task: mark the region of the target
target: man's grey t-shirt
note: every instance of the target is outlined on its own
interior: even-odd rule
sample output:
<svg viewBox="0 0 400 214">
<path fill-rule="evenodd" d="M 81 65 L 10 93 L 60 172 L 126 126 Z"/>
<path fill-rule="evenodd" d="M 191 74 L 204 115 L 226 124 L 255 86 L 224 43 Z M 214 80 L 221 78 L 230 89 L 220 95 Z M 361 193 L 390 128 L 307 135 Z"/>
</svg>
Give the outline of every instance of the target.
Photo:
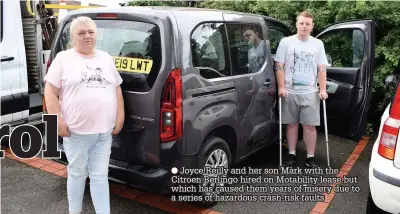
<svg viewBox="0 0 400 214">
<path fill-rule="evenodd" d="M 328 65 L 328 63 L 325 52 L 324 46 L 322 41 L 310 35 L 308 41 L 302 41 L 298 39 L 296 35 L 294 35 L 282 39 L 279 44 L 276 55 L 273 60 L 284 64 L 284 81 L 285 87 L 290 94 L 303 94 L 312 93 L 318 91 L 317 84 L 318 82 L 317 73 L 319 65 Z"/>
<path fill-rule="evenodd" d="M 255 73 L 259 71 L 264 64 L 265 61 L 266 45 L 264 40 L 263 40 L 255 47 L 253 47 L 249 50 L 248 55 L 249 68 L 251 73 Z"/>
</svg>

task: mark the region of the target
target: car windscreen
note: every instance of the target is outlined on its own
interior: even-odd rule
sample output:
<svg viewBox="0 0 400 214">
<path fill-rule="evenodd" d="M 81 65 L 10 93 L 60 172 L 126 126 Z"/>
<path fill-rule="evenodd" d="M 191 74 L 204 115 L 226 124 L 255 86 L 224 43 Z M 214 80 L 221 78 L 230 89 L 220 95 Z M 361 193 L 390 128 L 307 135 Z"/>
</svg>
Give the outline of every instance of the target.
<svg viewBox="0 0 400 214">
<path fill-rule="evenodd" d="M 122 90 L 129 91 L 145 92 L 151 89 L 158 75 L 162 61 L 160 30 L 158 26 L 154 24 L 135 21 L 119 20 L 95 20 L 97 27 L 97 40 L 95 48 L 101 50 L 105 51 L 113 57 L 117 69 L 123 79 Z M 70 22 L 64 26 L 58 43 L 56 47 L 56 53 L 73 47 L 70 38 Z"/>
</svg>

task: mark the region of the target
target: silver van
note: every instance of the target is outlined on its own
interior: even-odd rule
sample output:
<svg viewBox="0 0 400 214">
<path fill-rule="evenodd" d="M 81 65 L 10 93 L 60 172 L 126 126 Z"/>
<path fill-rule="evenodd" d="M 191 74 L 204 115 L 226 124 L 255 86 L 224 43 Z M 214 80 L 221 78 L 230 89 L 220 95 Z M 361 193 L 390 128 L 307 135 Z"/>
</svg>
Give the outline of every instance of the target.
<svg viewBox="0 0 400 214">
<path fill-rule="evenodd" d="M 76 16 L 89 16 L 96 22 L 98 29 L 98 39 L 96 48 L 106 51 L 114 57 L 115 63 L 123 80 L 122 86 L 125 103 L 126 118 L 123 130 L 113 139 L 110 167 L 110 178 L 156 193 L 170 193 L 173 185 L 171 168 L 203 169 L 208 166 L 229 168 L 249 157 L 259 150 L 277 141 L 278 135 L 277 85 L 273 68 L 273 57 L 281 38 L 294 34 L 282 21 L 265 16 L 228 11 L 193 8 L 155 7 L 124 7 L 120 8 L 95 8 L 72 11 L 62 21 L 52 47 L 50 59 L 54 59 L 57 53 L 68 48 L 70 23 Z M 327 101 L 329 133 L 355 140 L 362 138 L 366 125 L 366 115 L 371 97 L 375 38 L 375 25 L 373 20 L 360 20 L 340 23 L 330 26 L 319 34 L 318 38 L 324 41 L 326 52 L 332 64 L 327 70 L 328 74 L 327 89 L 330 97 Z M 255 42 L 250 44 L 246 32 L 254 32 Z M 183 177 L 188 176 L 177 173 Z"/>
</svg>

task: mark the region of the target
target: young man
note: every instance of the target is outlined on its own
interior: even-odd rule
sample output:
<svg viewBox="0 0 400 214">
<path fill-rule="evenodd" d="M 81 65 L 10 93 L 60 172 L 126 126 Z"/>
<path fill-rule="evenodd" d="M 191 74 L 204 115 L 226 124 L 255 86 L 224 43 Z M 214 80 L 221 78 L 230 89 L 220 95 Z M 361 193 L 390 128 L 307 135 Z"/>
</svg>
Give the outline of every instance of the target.
<svg viewBox="0 0 400 214">
<path fill-rule="evenodd" d="M 326 90 L 326 65 L 328 64 L 325 52 L 324 45 L 322 41 L 311 36 L 310 33 L 314 26 L 312 13 L 305 11 L 298 14 L 296 24 L 297 30 L 297 34 L 282 39 L 279 44 L 275 58 L 276 64 L 276 73 L 278 85 L 278 93 L 282 100 L 282 124 L 287 124 L 287 139 L 289 150 L 289 154 L 284 163 L 287 167 L 296 164 L 296 147 L 298 139 L 298 132 L 299 122 L 303 127 L 303 138 L 305 142 L 307 150 L 307 154 L 306 167 L 313 168 L 317 167 L 314 156 L 317 134 L 315 126 L 320 126 L 320 99 L 327 99 L 328 97 Z M 319 83 L 319 91 L 316 84 Z"/>
<path fill-rule="evenodd" d="M 255 73 L 259 71 L 265 62 L 266 48 L 265 40 L 262 39 L 262 35 L 259 35 L 259 33 L 255 26 L 254 28 L 250 27 L 245 30 L 243 34 L 243 38 L 248 42 L 248 44 L 252 46 L 249 50 L 248 54 L 248 58 L 249 68 L 251 73 Z"/>
</svg>

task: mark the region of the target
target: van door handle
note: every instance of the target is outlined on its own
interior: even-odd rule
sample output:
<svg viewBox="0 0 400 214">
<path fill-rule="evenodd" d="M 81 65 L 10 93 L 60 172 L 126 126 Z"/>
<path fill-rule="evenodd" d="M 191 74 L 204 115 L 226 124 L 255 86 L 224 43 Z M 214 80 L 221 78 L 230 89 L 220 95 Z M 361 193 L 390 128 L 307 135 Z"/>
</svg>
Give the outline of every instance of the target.
<svg viewBox="0 0 400 214">
<path fill-rule="evenodd" d="M 14 60 L 14 57 L 12 57 L 2 56 L 1 58 L 1 62 L 10 61 Z"/>
<path fill-rule="evenodd" d="M 125 130 L 128 132 L 140 132 L 144 130 L 145 128 L 143 126 L 131 125 L 130 127 Z"/>
<path fill-rule="evenodd" d="M 263 85 L 269 88 L 270 86 L 271 88 L 271 83 L 270 79 L 267 79 L 264 83 Z"/>
<path fill-rule="evenodd" d="M 327 80 L 326 85 L 326 92 L 329 94 L 335 94 L 339 86 L 338 84 L 333 81 L 329 80 Z"/>
</svg>

